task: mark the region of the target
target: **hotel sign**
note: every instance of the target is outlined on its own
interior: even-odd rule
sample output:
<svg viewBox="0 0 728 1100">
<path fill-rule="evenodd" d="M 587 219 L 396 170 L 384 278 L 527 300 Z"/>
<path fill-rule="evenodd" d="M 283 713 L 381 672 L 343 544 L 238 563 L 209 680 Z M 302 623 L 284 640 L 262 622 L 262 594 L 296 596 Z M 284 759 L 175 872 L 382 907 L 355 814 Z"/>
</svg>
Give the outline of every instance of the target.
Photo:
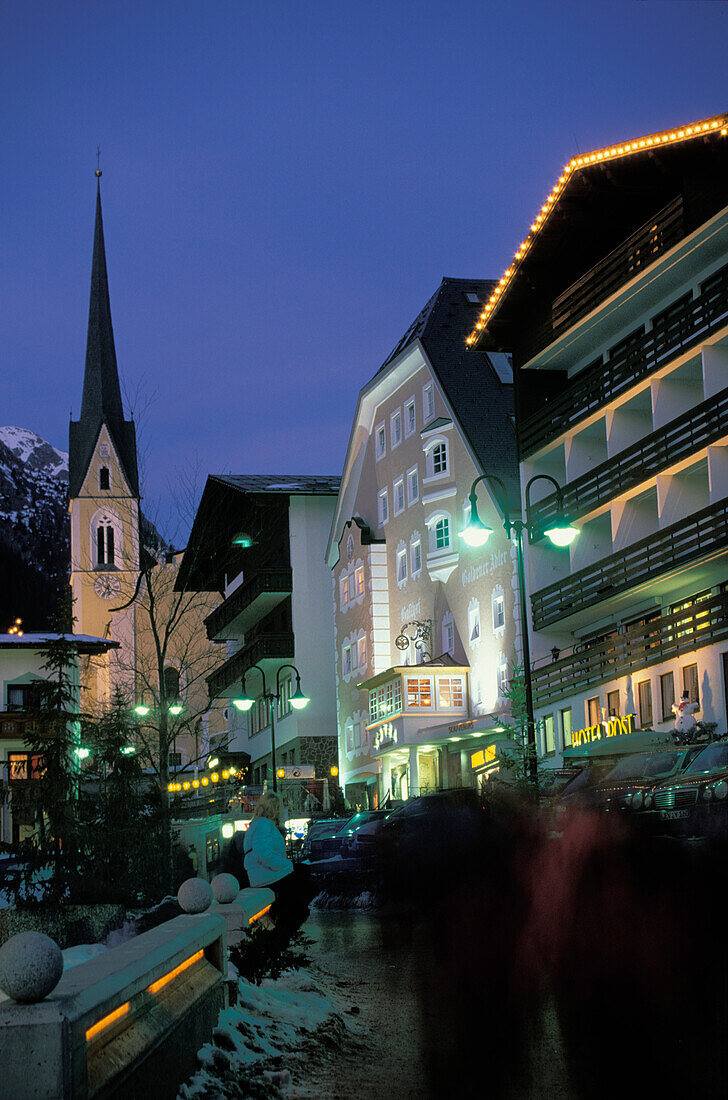
<svg viewBox="0 0 728 1100">
<path fill-rule="evenodd" d="M 390 723 L 386 723 L 379 728 L 373 738 L 372 747 L 375 752 L 384 745 L 397 743 L 398 738 L 397 729 Z"/>
<path fill-rule="evenodd" d="M 630 714 L 623 717 L 613 717 L 586 728 L 572 732 L 572 747 L 577 747 L 581 745 L 601 740 L 610 737 L 625 735 L 634 732 L 634 714 Z"/>
</svg>

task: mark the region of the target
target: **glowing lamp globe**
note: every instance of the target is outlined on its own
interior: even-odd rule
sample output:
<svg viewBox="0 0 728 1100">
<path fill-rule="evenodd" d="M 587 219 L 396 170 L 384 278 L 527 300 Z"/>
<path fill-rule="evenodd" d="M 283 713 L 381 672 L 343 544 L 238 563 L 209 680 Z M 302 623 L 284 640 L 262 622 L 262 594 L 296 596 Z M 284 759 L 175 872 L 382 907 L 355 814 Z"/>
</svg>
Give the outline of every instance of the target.
<svg viewBox="0 0 728 1100">
<path fill-rule="evenodd" d="M 183 708 L 181 704 L 177 703 L 171 705 L 168 709 L 170 714 L 174 716 L 177 716 L 182 713 Z"/>
<path fill-rule="evenodd" d="M 297 710 L 301 710 L 305 708 L 311 700 L 304 695 L 299 688 L 290 698 L 290 703 L 293 708 Z"/>
<path fill-rule="evenodd" d="M 563 521 L 544 531 L 544 533 L 555 546 L 563 548 L 564 547 L 569 547 L 579 533 L 579 530 L 566 522 Z"/>
<path fill-rule="evenodd" d="M 135 713 L 140 716 L 145 716 L 150 712 L 150 707 L 143 704 L 138 704 L 134 709 Z"/>
<path fill-rule="evenodd" d="M 254 701 L 255 700 L 245 697 L 233 699 L 233 704 L 239 711 L 246 712 L 252 708 Z"/>
<path fill-rule="evenodd" d="M 463 538 L 467 545 L 474 548 L 484 546 L 493 530 L 485 525 L 478 518 L 477 522 L 471 521 L 464 530 L 459 533 L 461 538 Z"/>
</svg>

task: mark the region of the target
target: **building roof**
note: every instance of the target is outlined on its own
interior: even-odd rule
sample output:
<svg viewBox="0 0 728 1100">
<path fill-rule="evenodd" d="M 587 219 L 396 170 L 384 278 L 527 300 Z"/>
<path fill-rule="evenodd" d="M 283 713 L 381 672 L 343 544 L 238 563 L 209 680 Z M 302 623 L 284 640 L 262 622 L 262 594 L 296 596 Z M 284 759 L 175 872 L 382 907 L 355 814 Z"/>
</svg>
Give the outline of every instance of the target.
<svg viewBox="0 0 728 1100">
<path fill-rule="evenodd" d="M 517 512 L 520 501 L 514 420 L 512 372 L 509 358 L 501 353 L 469 350 L 464 339 L 475 322 L 494 285 L 492 280 L 444 277 L 440 285 L 369 382 L 360 392 L 344 467 L 346 482 L 356 481 L 355 433 L 366 402 L 391 372 L 395 371 L 410 349 L 419 347 L 443 393 L 476 465 L 483 472 L 497 473 L 507 485 L 509 505 Z M 341 513 L 355 501 L 346 501 L 342 493 L 339 498 L 326 555 L 332 565 L 332 553 L 339 542 L 342 523 L 351 517 Z"/>
<path fill-rule="evenodd" d="M 242 492 L 255 493 L 278 493 L 288 495 L 337 495 L 340 481 L 340 476 L 296 475 L 274 475 L 210 475 L 211 479 L 224 483 Z"/>
<path fill-rule="evenodd" d="M 607 186 L 615 186 L 615 173 L 631 162 L 642 161 L 657 178 L 664 169 L 655 156 L 658 150 L 725 139 L 728 135 L 728 115 L 718 115 L 680 127 L 635 138 L 573 157 L 565 166 L 502 277 L 495 283 L 467 338 L 470 347 L 482 342 L 482 335 L 499 310 L 508 290 L 546 232 L 552 230 L 558 241 L 571 196 L 581 186 L 594 195 Z M 636 190 L 644 190 L 644 183 Z"/>
<path fill-rule="evenodd" d="M 13 634 L 0 634 L 0 648 L 9 649 L 39 649 L 47 647 L 50 642 L 57 641 L 62 638 L 73 643 L 79 653 L 98 653 L 119 648 L 119 642 L 95 636 L 87 635 L 48 633 L 25 633 L 21 635 Z"/>
<path fill-rule="evenodd" d="M 234 575 L 250 563 L 250 550 L 243 550 L 233 545 L 233 537 L 250 519 L 251 511 L 256 512 L 260 498 L 267 498 L 265 509 L 269 522 L 275 526 L 274 513 L 287 507 L 287 499 L 293 496 L 320 496 L 337 497 L 339 477 L 312 475 L 271 475 L 209 475 L 195 515 L 186 550 L 179 567 L 176 583 L 177 590 L 222 591 L 225 574 Z"/>
<path fill-rule="evenodd" d="M 111 316 L 100 192 L 100 182 L 97 177 L 97 193 L 86 356 L 80 419 L 70 424 L 69 437 L 69 496 L 74 497 L 79 493 L 95 448 L 102 424 L 106 424 L 131 493 L 138 495 L 138 477 L 135 423 L 124 419 Z"/>
</svg>

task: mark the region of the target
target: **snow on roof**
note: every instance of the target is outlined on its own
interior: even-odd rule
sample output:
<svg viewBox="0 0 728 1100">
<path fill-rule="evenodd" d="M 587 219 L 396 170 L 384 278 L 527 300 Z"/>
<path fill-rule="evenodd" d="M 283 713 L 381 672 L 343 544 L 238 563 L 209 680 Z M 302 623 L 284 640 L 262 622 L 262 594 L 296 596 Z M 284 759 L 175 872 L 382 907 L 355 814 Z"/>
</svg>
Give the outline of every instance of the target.
<svg viewBox="0 0 728 1100">
<path fill-rule="evenodd" d="M 100 648 L 104 649 L 119 648 L 119 643 L 112 640 L 90 635 L 72 634 L 61 634 L 50 632 L 45 633 L 0 634 L 0 648 L 41 648 L 47 646 L 49 642 L 55 641 L 61 638 L 74 642 L 80 650 Z"/>
</svg>

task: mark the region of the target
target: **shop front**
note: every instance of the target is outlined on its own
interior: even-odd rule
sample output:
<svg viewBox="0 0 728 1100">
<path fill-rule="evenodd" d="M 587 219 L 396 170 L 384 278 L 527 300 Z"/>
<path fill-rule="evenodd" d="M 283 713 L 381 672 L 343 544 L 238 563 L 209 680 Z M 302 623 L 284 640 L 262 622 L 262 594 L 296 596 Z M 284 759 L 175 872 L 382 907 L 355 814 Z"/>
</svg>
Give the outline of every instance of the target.
<svg viewBox="0 0 728 1100">
<path fill-rule="evenodd" d="M 614 765 L 626 755 L 642 752 L 656 751 L 673 746 L 674 742 L 671 732 L 661 732 L 650 729 L 635 729 L 635 714 L 629 714 L 619 717 L 613 717 L 573 732 L 571 746 L 563 751 L 564 766 L 586 766 L 593 761 L 605 766 Z"/>
</svg>

